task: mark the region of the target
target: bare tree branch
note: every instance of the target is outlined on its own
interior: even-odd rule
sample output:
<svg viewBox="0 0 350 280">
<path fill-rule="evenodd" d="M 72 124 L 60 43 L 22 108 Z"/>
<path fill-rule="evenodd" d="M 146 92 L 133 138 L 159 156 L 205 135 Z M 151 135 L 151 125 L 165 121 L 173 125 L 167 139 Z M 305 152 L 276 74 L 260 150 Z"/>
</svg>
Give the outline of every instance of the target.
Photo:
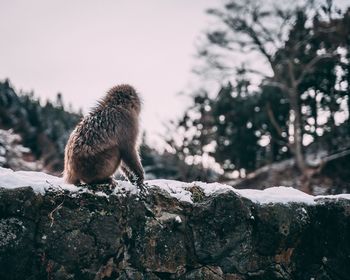
<svg viewBox="0 0 350 280">
<path fill-rule="evenodd" d="M 281 138 L 285 139 L 285 137 L 283 137 L 283 131 L 279 125 L 273 113 L 270 102 L 268 102 L 266 106 L 267 111 L 268 115 L 269 118 L 271 123 Z"/>
<path fill-rule="evenodd" d="M 265 83 L 271 86 L 277 87 L 281 89 L 283 91 L 287 92 L 289 95 L 289 93 L 291 89 L 283 83 L 271 80 L 269 80 Z"/>
<path fill-rule="evenodd" d="M 307 64 L 303 67 L 303 71 L 302 72 L 296 81 L 297 87 L 302 82 L 306 75 L 310 73 L 313 70 L 317 63 L 324 59 L 329 59 L 335 57 L 335 55 L 333 54 L 327 53 L 315 57 Z"/>
</svg>

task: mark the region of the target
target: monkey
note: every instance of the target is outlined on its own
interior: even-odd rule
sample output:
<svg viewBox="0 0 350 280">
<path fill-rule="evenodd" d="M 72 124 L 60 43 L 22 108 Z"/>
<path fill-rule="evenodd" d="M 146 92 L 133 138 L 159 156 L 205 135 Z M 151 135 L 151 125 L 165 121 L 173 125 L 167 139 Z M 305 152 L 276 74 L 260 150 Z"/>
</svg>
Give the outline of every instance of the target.
<svg viewBox="0 0 350 280">
<path fill-rule="evenodd" d="M 112 176 L 116 171 L 120 167 L 126 178 L 132 183 L 137 185 L 143 191 L 144 172 L 138 151 L 139 116 L 141 109 L 141 101 L 138 94 L 132 86 L 126 84 L 122 84 L 111 88 L 107 93 L 90 112 L 90 113 L 81 120 L 70 135 L 65 148 L 64 167 L 63 175 L 64 179 L 67 183 L 76 184 L 83 183 L 90 184 L 113 183 Z"/>
</svg>

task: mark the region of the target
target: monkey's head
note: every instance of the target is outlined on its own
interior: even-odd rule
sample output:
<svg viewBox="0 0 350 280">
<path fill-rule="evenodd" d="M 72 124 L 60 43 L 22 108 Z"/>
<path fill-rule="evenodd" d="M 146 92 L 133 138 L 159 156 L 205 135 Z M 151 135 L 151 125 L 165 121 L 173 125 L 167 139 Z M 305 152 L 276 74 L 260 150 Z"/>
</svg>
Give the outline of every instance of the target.
<svg viewBox="0 0 350 280">
<path fill-rule="evenodd" d="M 102 100 L 101 104 L 107 105 L 110 106 L 116 106 L 125 108 L 125 109 L 134 111 L 137 114 L 139 114 L 141 109 L 141 101 L 137 93 L 133 87 L 129 85 L 125 84 L 124 84 L 113 87 L 107 93 L 106 97 Z"/>
</svg>

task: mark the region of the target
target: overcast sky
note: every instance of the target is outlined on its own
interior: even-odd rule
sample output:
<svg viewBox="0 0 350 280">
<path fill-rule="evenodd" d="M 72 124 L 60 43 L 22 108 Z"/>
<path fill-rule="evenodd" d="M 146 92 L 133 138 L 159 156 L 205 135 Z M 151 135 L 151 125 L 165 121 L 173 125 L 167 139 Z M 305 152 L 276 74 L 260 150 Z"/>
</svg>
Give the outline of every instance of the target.
<svg viewBox="0 0 350 280">
<path fill-rule="evenodd" d="M 74 108 L 82 108 L 85 112 L 112 86 L 121 83 L 131 83 L 140 92 L 144 101 L 144 111 L 142 117 L 142 126 L 154 140 L 155 134 L 164 133 L 163 122 L 180 116 L 187 106 L 188 99 L 177 96 L 178 92 L 185 90 L 191 78 L 191 68 L 194 64 L 195 42 L 206 27 L 210 19 L 205 13 L 205 9 L 215 6 L 220 0 L 100 0 L 0 0 L 0 79 L 9 78 L 16 89 L 32 90 L 44 100 L 48 98 L 54 100 L 57 93 L 61 92 L 66 103 L 71 102 Z"/>
<path fill-rule="evenodd" d="M 206 9 L 220 5 L 221 0 L 39 0 L 0 0 L 0 81 L 8 77 L 17 90 L 33 91 L 44 100 L 49 99 L 54 100 L 57 93 L 62 92 L 66 104 L 71 103 L 75 109 L 82 108 L 86 113 L 110 87 L 122 83 L 130 83 L 140 92 L 144 101 L 144 108 L 142 116 L 142 125 L 151 140 L 157 139 L 157 135 L 165 133 L 164 124 L 170 120 L 179 118 L 188 105 L 189 99 L 177 94 L 181 91 L 187 89 L 192 78 L 191 69 L 195 63 L 195 42 L 214 19 L 205 14 Z M 336 4 L 342 7 L 346 6 L 349 0 L 335 0 Z"/>
</svg>

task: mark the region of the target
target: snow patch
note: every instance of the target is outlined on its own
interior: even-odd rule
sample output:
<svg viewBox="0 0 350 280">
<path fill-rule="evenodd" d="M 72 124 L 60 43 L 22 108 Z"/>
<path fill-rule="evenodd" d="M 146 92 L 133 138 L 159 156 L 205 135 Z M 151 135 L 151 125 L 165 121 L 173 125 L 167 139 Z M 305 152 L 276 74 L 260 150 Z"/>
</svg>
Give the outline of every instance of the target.
<svg viewBox="0 0 350 280">
<path fill-rule="evenodd" d="M 101 191 L 97 191 L 99 192 L 95 192 L 95 195 L 102 197 L 107 197 L 109 196 L 105 193 Z"/>
<path fill-rule="evenodd" d="M 191 197 L 192 193 L 188 190 L 185 188 L 189 186 L 189 184 L 178 181 L 172 180 L 166 180 L 158 179 L 156 180 L 152 180 L 146 181 L 147 184 L 152 187 L 153 186 L 159 187 L 167 192 L 173 197 L 181 201 L 192 203 L 193 202 Z"/>
<path fill-rule="evenodd" d="M 279 186 L 281 187 L 273 187 L 262 190 L 246 189 L 235 190 L 234 192 L 238 194 L 243 197 L 247 198 L 252 201 L 256 203 L 262 204 L 275 203 L 290 203 L 294 202 L 295 203 L 314 204 L 315 197 L 307 194 L 291 187 L 285 187 Z"/>
<path fill-rule="evenodd" d="M 197 182 L 187 183 L 171 180 L 151 180 L 146 182 L 151 186 L 156 186 L 168 192 L 171 196 L 176 198 L 181 201 L 193 203 L 192 198 L 192 194 L 189 190 L 193 187 L 199 187 L 207 197 L 215 194 L 224 193 L 229 191 L 233 191 L 240 196 L 248 199 L 255 203 L 261 204 L 278 203 L 286 204 L 291 203 L 300 203 L 310 205 L 314 205 L 318 199 L 350 199 L 350 194 L 346 194 L 322 196 L 312 196 L 291 187 L 285 187 L 281 186 L 268 188 L 263 190 L 247 189 L 236 189 L 228 185 L 217 183 L 211 183 Z"/>
<path fill-rule="evenodd" d="M 139 193 L 139 189 L 134 185 L 130 183 L 127 181 L 122 181 L 118 180 L 117 182 L 117 186 L 114 190 L 112 194 L 114 195 L 121 196 L 125 196 L 128 194 L 130 194 L 135 195 Z"/>
<path fill-rule="evenodd" d="M 175 219 L 175 221 L 179 224 L 183 223 L 182 222 L 182 220 L 180 216 L 176 216 Z"/>
<path fill-rule="evenodd" d="M 0 167 L 0 187 L 9 189 L 13 189 L 21 187 L 32 187 L 35 192 L 38 193 L 44 194 L 47 189 L 54 188 L 66 190 L 72 192 L 78 192 L 81 188 L 71 184 L 66 184 L 63 179 L 55 176 L 49 175 L 45 173 L 41 172 L 29 171 L 14 171 L 10 169 Z"/>
<path fill-rule="evenodd" d="M 171 180 L 150 180 L 145 182 L 149 188 L 153 188 L 158 187 L 169 193 L 169 195 L 181 201 L 193 203 L 191 189 L 194 188 L 199 188 L 205 196 L 209 196 L 230 191 L 234 192 L 240 196 L 248 199 L 253 202 L 261 204 L 274 203 L 301 203 L 309 205 L 313 205 L 320 199 L 350 199 L 350 194 L 346 194 L 323 196 L 312 196 L 290 187 L 272 187 L 264 190 L 246 189 L 236 189 L 227 185 L 216 183 L 209 183 L 197 182 L 187 183 Z M 0 167 L 0 188 L 14 189 L 21 187 L 32 187 L 35 192 L 43 194 L 49 189 L 66 190 L 73 193 L 78 192 L 93 192 L 82 187 L 64 183 L 63 178 L 56 177 L 42 172 L 24 171 L 15 171 Z M 137 187 L 126 181 L 117 181 L 117 186 L 114 190 L 112 195 L 124 196 L 132 194 L 138 194 L 139 191 Z M 109 196 L 102 192 L 98 192 L 94 195 L 103 196 Z"/>
</svg>

